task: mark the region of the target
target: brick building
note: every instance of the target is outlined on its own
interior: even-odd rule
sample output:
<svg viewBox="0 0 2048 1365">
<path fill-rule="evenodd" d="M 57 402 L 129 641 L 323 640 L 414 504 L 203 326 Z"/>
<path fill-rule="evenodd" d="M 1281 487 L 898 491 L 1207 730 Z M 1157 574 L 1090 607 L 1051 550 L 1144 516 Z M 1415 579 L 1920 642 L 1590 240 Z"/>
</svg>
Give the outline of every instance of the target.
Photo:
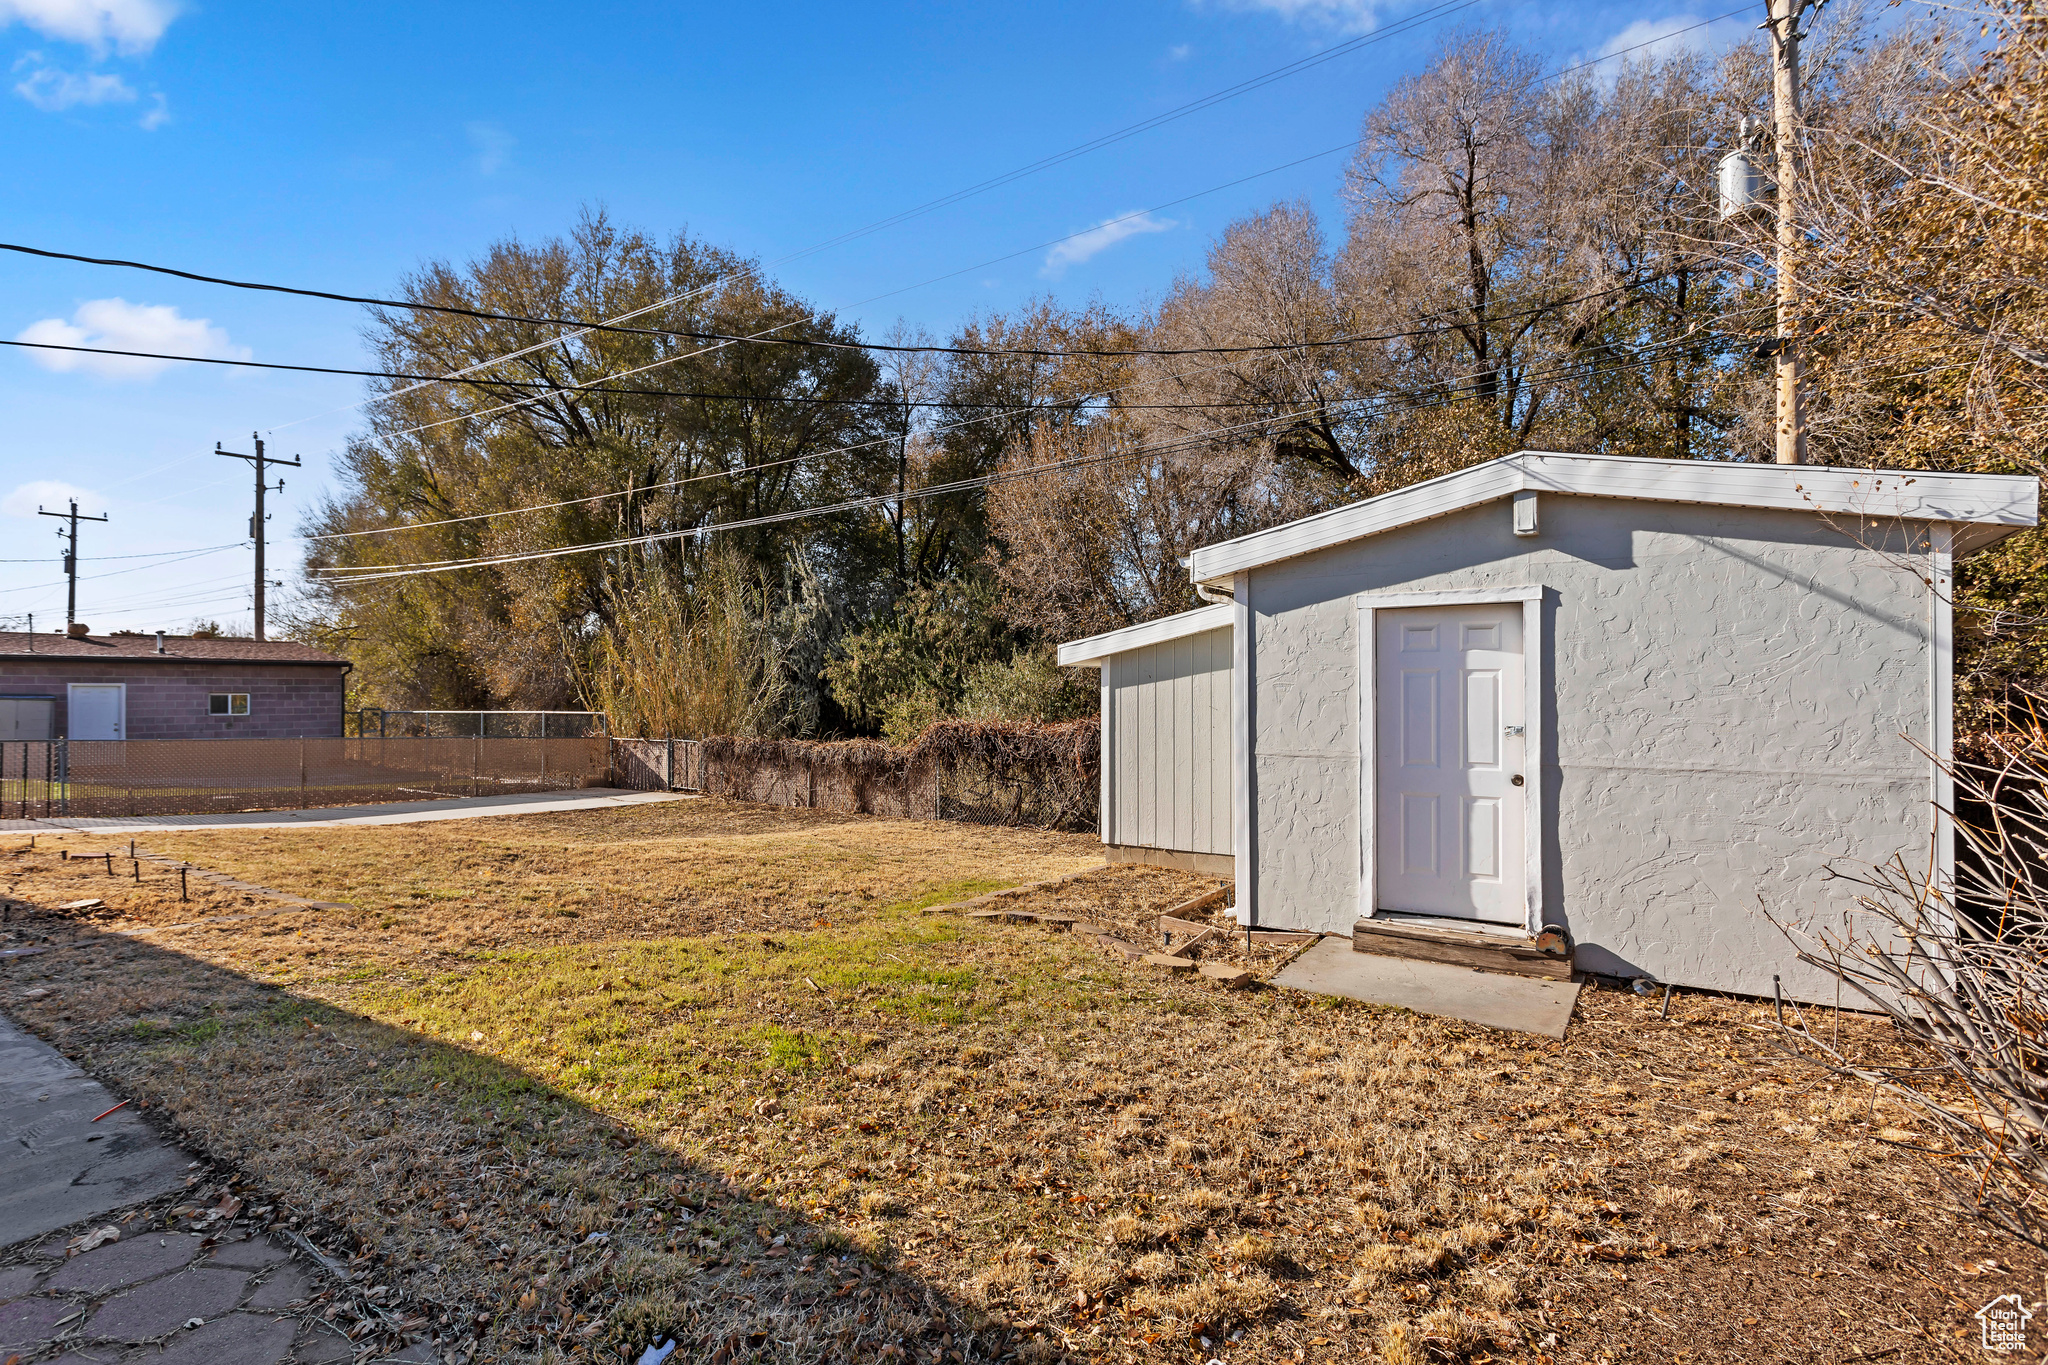
<svg viewBox="0 0 2048 1365">
<path fill-rule="evenodd" d="M 96 739 L 290 738 L 342 736 L 348 661 L 298 643 L 124 633 L 109 636 L 0 632 L 0 741 L 51 738 Z"/>
</svg>

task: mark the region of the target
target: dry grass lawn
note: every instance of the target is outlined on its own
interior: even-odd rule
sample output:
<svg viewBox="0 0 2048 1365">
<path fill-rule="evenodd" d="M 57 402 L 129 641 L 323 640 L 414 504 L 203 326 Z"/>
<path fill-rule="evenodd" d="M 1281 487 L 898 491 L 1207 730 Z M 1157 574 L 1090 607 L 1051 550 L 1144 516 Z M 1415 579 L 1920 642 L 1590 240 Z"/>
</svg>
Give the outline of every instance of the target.
<svg viewBox="0 0 2048 1365">
<path fill-rule="evenodd" d="M 0 891 L 15 899 L 0 946 L 56 948 L 0 966 L 0 1004 L 261 1188 L 279 1220 L 355 1252 L 365 1273 L 429 1319 L 449 1359 L 610 1359 L 673 1332 L 690 1360 L 1457 1360 L 1975 1360 L 1973 1310 L 2008 1289 L 2037 1298 L 2048 1263 L 1955 1210 L 1908 1150 L 1905 1117 L 1780 1055 L 1766 1007 L 1685 996 L 1664 1021 L 1652 1001 L 1592 990 L 1564 1045 L 1264 988 L 1233 992 L 1125 962 L 1070 934 L 925 910 L 1098 862 L 1091 838 L 699 803 L 370 829 L 152 834 L 147 849 L 353 910 L 306 911 L 196 882 L 186 904 L 162 868 L 60 860 L 127 846 L 79 834 L 0 856 Z M 1119 868 L 1016 901 L 1134 925 L 1211 884 L 1182 874 Z"/>
</svg>

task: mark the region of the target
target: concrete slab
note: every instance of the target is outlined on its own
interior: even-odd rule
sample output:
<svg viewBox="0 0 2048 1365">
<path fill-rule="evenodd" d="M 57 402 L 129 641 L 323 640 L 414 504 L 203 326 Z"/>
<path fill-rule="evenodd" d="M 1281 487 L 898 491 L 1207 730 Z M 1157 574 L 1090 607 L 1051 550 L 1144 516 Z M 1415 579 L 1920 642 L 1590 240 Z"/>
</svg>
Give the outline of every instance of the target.
<svg viewBox="0 0 2048 1365">
<path fill-rule="evenodd" d="M 1349 936 L 1329 936 L 1299 956 L 1271 980 L 1275 986 L 1403 1008 L 1489 1027 L 1562 1039 L 1573 1013 L 1579 984 L 1481 971 L 1449 964 L 1386 957 L 1354 951 Z"/>
<path fill-rule="evenodd" d="M 0 1268 L 0 1304 L 27 1294 L 32 1288 L 43 1267 L 32 1265 Z"/>
<path fill-rule="evenodd" d="M 27 1351 L 54 1335 L 59 1322 L 76 1315 L 76 1310 L 65 1300 L 45 1298 L 28 1298 L 0 1307 L 0 1353 Z"/>
<path fill-rule="evenodd" d="M 209 1259 L 209 1264 L 234 1268 L 257 1269 L 277 1264 L 289 1258 L 289 1252 L 268 1237 L 259 1235 L 234 1242 L 223 1242 L 215 1247 Z"/>
<path fill-rule="evenodd" d="M 156 1365 L 274 1365 L 288 1355 L 299 1324 L 290 1319 L 280 1320 L 256 1314 L 236 1313 L 210 1322 L 173 1338 L 161 1355 L 142 1357 Z"/>
<path fill-rule="evenodd" d="M 247 1306 L 258 1309 L 285 1309 L 294 1302 L 308 1298 L 313 1291 L 313 1278 L 308 1271 L 298 1265 L 287 1265 L 271 1272 L 249 1300 Z"/>
<path fill-rule="evenodd" d="M 599 788 L 568 792 L 548 792 L 341 807 L 176 816 L 24 819 L 0 820 L 0 832 L 62 831 L 125 832 L 218 828 L 263 829 L 400 824 L 533 813 L 607 808 L 701 798 L 692 793 L 646 792 Z"/>
<path fill-rule="evenodd" d="M 45 1282 L 43 1289 L 52 1292 L 77 1291 L 96 1293 L 122 1288 L 183 1267 L 200 1254 L 204 1239 L 194 1235 L 165 1232 L 145 1233 L 106 1244 L 70 1259 Z"/>
<path fill-rule="evenodd" d="M 160 1139 L 132 1109 L 123 1109 L 94 1124 L 93 1118 L 116 1105 L 116 1099 L 51 1047 L 0 1016 L 0 1147 L 9 1153 L 0 1166 L 0 1246 L 22 1243 L 85 1219 L 155 1197 L 180 1187 L 189 1158 Z"/>
<path fill-rule="evenodd" d="M 194 1269 L 156 1280 L 113 1297 L 86 1324 L 86 1333 L 93 1338 L 138 1341 L 164 1336 L 194 1318 L 210 1320 L 238 1305 L 252 1276 L 247 1271 Z"/>
</svg>

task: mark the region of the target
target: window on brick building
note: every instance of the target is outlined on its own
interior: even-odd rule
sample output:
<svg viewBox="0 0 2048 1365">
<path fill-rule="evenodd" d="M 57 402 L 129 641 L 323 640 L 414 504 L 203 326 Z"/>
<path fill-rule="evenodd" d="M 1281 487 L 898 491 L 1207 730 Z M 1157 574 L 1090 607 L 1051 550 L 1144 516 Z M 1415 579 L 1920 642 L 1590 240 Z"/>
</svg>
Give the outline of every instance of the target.
<svg viewBox="0 0 2048 1365">
<path fill-rule="evenodd" d="M 228 693 L 224 694 L 209 694 L 209 714 L 213 716 L 247 716 L 250 712 L 250 699 L 248 693 Z"/>
</svg>

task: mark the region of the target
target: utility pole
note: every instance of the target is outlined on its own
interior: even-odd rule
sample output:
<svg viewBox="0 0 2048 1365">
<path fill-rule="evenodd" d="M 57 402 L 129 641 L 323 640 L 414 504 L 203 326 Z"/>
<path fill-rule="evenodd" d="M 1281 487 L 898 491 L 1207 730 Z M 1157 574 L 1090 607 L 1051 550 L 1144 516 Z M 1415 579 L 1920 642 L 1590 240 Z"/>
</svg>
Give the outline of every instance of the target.
<svg viewBox="0 0 2048 1365">
<path fill-rule="evenodd" d="M 1799 246 L 1795 194 L 1800 120 L 1799 49 L 1802 38 L 1798 25 L 1810 9 L 1819 8 L 1814 0 L 1767 0 L 1770 18 L 1762 27 L 1770 33 L 1774 71 L 1773 92 L 1777 193 L 1777 284 L 1775 364 L 1776 376 L 1776 463 L 1805 464 L 1808 443 L 1802 392 L 1803 356 L 1796 281 L 1796 258 Z"/>
<path fill-rule="evenodd" d="M 252 432 L 253 455 L 225 451 L 216 443 L 216 455 L 250 461 L 254 471 L 254 509 L 250 523 L 250 534 L 254 544 L 254 640 L 265 640 L 266 598 L 265 560 L 266 532 L 265 496 L 268 489 L 264 473 L 266 464 L 301 468 L 299 457 L 288 460 L 266 456 L 264 442 Z M 285 483 L 280 478 L 275 491 L 282 491 Z"/>
<path fill-rule="evenodd" d="M 69 512 L 51 512 L 38 507 L 38 514 L 68 521 L 68 531 L 62 528 L 56 533 L 67 542 L 63 560 L 68 582 L 67 603 L 67 632 L 76 619 L 76 589 L 78 570 L 77 535 L 79 521 L 108 522 L 108 516 L 83 516 L 79 513 L 75 499 L 69 501 Z"/>
</svg>

